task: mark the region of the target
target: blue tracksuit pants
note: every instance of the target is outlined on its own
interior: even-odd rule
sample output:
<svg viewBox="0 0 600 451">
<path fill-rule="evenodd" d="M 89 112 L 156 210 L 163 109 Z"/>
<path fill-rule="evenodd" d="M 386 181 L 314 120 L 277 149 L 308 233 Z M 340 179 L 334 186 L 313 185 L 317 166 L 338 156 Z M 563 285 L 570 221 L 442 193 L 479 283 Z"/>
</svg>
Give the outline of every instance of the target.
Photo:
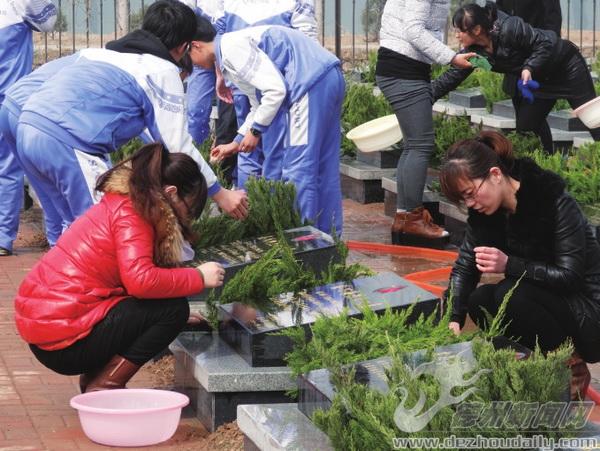
<svg viewBox="0 0 600 451">
<path fill-rule="evenodd" d="M 11 250 L 18 231 L 20 211 L 23 202 L 24 174 L 16 154 L 16 126 L 19 118 L 5 107 L 0 107 L 0 247 Z M 62 220 L 55 209 L 51 208 L 44 212 L 44 217 L 48 242 L 52 247 L 62 232 Z M 34 189 L 41 203 L 46 196 L 44 192 L 30 181 L 29 183 Z"/>
<path fill-rule="evenodd" d="M 210 132 L 210 116 L 212 109 L 212 102 L 215 92 L 215 74 L 214 70 L 208 70 L 195 66 L 193 72 L 186 80 L 187 85 L 186 96 L 188 124 L 188 129 L 194 141 L 199 144 L 203 143 L 209 136 Z"/>
<path fill-rule="evenodd" d="M 339 171 L 341 131 L 340 124 L 341 110 L 345 89 L 344 80 L 339 68 L 333 68 L 298 101 L 288 109 L 286 146 L 282 156 L 282 179 L 296 184 L 298 206 L 303 218 L 311 220 L 322 231 L 330 233 L 334 227 L 337 234 L 341 236 L 343 223 L 340 178 Z"/>
<path fill-rule="evenodd" d="M 97 178 L 112 166 L 107 155 L 92 155 L 73 148 L 67 145 L 48 134 L 27 123 L 20 123 L 17 130 L 17 156 L 28 179 L 36 191 L 45 193 L 44 198 L 39 198 L 46 215 L 54 209 L 60 217 L 64 226 L 68 226 L 91 206 L 101 199 L 94 189 Z"/>
</svg>

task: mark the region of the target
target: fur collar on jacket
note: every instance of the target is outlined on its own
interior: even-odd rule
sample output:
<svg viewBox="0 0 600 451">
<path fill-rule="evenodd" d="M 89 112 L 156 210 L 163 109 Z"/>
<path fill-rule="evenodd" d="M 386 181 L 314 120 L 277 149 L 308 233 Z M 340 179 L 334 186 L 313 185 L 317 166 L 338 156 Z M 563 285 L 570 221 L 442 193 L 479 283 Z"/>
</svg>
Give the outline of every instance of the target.
<svg viewBox="0 0 600 451">
<path fill-rule="evenodd" d="M 516 211 L 512 218 L 513 223 L 533 223 L 541 221 L 553 221 L 557 199 L 565 192 L 565 183 L 563 179 L 553 172 L 542 169 L 531 158 L 516 159 L 510 175 L 521 183 L 516 193 L 517 203 Z M 471 209 L 469 209 L 469 223 L 473 226 L 482 226 L 487 227 L 495 223 L 505 214 L 502 210 L 488 216 Z"/>
<path fill-rule="evenodd" d="M 153 261 L 157 266 L 164 267 L 171 267 L 180 265 L 183 259 L 184 238 L 182 228 L 177 217 L 168 201 L 163 197 L 160 202 L 161 220 L 158 224 L 152 224 L 155 232 Z M 113 171 L 105 183 L 104 192 L 125 195 L 129 195 L 129 182 L 131 171 L 130 167 L 126 166 L 123 166 Z"/>
</svg>

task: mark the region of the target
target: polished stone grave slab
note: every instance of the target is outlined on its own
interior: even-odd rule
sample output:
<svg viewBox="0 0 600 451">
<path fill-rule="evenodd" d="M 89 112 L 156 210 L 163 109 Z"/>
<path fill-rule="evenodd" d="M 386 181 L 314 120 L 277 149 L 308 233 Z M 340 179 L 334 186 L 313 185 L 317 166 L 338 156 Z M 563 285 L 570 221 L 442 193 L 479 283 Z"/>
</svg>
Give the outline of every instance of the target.
<svg viewBox="0 0 600 451">
<path fill-rule="evenodd" d="M 506 130 L 512 130 L 516 128 L 516 120 L 513 118 L 498 115 L 494 114 L 482 113 L 484 114 L 471 114 L 471 123 L 478 125 L 482 125 L 484 129 Z"/>
<path fill-rule="evenodd" d="M 340 177 L 342 194 L 345 198 L 349 198 L 357 202 L 365 204 L 365 203 L 382 202 L 384 194 L 381 185 L 381 178 L 387 176 L 391 176 L 396 173 L 396 168 L 389 168 L 383 169 L 376 166 L 359 161 L 350 159 L 343 159 L 340 163 Z"/>
<path fill-rule="evenodd" d="M 449 116 L 470 116 L 474 114 L 482 114 L 487 113 L 487 109 L 485 107 L 481 108 L 470 108 L 450 102 L 446 100 L 440 99 L 434 103 L 433 108 L 433 113 L 445 114 Z"/>
<path fill-rule="evenodd" d="M 588 130 L 578 117 L 574 116 L 571 110 L 562 110 L 558 111 L 553 111 L 548 115 L 547 119 L 548 125 L 552 128 L 568 131 L 586 131 Z"/>
<path fill-rule="evenodd" d="M 383 169 L 396 168 L 399 159 L 402 152 L 401 148 L 391 147 L 380 151 L 370 152 L 363 152 L 357 149 L 356 156 L 356 161 L 360 162 Z"/>
<path fill-rule="evenodd" d="M 290 368 L 284 367 L 252 368 L 228 345 L 216 333 L 186 332 L 179 335 L 169 348 L 175 357 L 175 387 L 190 397 L 190 404 L 200 421 L 209 431 L 213 431 L 221 424 L 235 420 L 236 416 L 236 409 L 239 404 L 292 402 L 285 392 L 295 388 L 297 384 L 292 380 Z"/>
<path fill-rule="evenodd" d="M 224 283 L 228 282 L 235 274 L 256 261 L 277 243 L 277 238 L 274 234 L 259 237 L 241 240 L 226 244 L 214 246 L 196 251 L 193 265 L 197 265 L 205 262 L 214 261 L 221 263 L 225 269 L 225 276 Z M 330 261 L 339 259 L 334 239 L 329 235 L 311 226 L 298 227 L 284 231 L 284 238 L 292 248 L 296 257 L 307 267 L 312 268 L 318 273 L 326 269 Z M 210 291 L 206 290 L 198 295 L 190 298 L 193 302 L 204 299 Z"/>
<path fill-rule="evenodd" d="M 296 404 L 261 404 L 259 405 L 242 405 L 238 407 L 238 416 L 237 423 L 244 436 L 244 451 L 330 451 L 334 450 L 328 437 L 322 431 L 300 412 Z M 570 438 L 577 437 L 595 439 L 597 445 L 600 445 L 600 425 L 589 420 L 584 427 L 576 433 L 570 433 L 564 437 Z M 556 451 L 589 451 L 598 447 L 582 447 L 556 448 Z M 534 451 L 543 451 L 542 447 Z"/>
<path fill-rule="evenodd" d="M 500 101 L 494 102 L 492 106 L 492 114 L 503 117 L 515 119 L 516 115 L 514 107 L 511 99 L 506 99 Z"/>
<path fill-rule="evenodd" d="M 299 376 L 298 381 L 299 394 L 298 409 L 310 419 L 317 409 L 327 410 L 331 407 L 335 394 L 335 388 L 330 379 L 330 372 L 326 369 L 312 370 L 304 375 Z M 386 372 L 392 365 L 391 357 L 381 357 L 348 366 L 355 369 L 355 381 L 367 385 L 371 388 L 385 394 L 389 391 Z M 475 363 L 470 341 L 450 345 L 437 347 L 434 351 L 435 357 L 447 356 L 460 354 L 463 359 L 470 363 Z M 406 357 L 405 363 L 414 368 L 427 361 L 425 351 L 418 351 Z"/>
<path fill-rule="evenodd" d="M 282 404 L 239 405 L 237 412 L 237 423 L 244 436 L 244 451 L 330 451 L 334 449 L 330 443 L 329 438 L 320 430 L 304 415 L 298 409 L 296 403 Z"/>
<path fill-rule="evenodd" d="M 467 88 L 465 89 L 458 89 L 450 92 L 448 98 L 450 103 L 458 105 L 469 108 L 486 108 L 486 100 L 484 96 L 481 92 L 479 88 Z"/>
<path fill-rule="evenodd" d="M 349 283 L 340 282 L 318 287 L 295 298 L 289 293 L 280 296 L 278 300 L 284 306 L 278 313 L 268 316 L 256 310 L 238 303 L 219 305 L 221 320 L 219 335 L 238 352 L 246 362 L 255 367 L 284 365 L 284 355 L 293 349 L 291 340 L 287 337 L 273 334 L 290 327 L 302 326 L 309 335 L 311 326 L 321 315 L 332 316 L 339 315 L 345 308 L 349 316 L 361 317 L 360 307 L 365 300 L 375 312 L 383 313 L 388 307 L 394 310 L 400 310 L 416 304 L 409 321 L 415 321 L 421 314 L 430 315 L 439 305 L 438 297 L 422 289 L 392 272 L 384 272 L 374 276 L 358 278 Z"/>
</svg>

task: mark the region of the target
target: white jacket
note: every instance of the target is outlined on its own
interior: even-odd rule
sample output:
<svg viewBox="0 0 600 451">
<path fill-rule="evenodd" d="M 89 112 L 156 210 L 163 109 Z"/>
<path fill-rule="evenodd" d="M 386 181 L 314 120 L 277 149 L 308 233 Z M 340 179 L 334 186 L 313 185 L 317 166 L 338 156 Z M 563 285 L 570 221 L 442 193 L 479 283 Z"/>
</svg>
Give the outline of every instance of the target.
<svg viewBox="0 0 600 451">
<path fill-rule="evenodd" d="M 456 53 L 442 42 L 442 38 L 449 12 L 450 0 L 387 0 L 383 13 L 380 34 L 380 45 L 410 58 L 426 63 L 449 64 Z"/>
</svg>

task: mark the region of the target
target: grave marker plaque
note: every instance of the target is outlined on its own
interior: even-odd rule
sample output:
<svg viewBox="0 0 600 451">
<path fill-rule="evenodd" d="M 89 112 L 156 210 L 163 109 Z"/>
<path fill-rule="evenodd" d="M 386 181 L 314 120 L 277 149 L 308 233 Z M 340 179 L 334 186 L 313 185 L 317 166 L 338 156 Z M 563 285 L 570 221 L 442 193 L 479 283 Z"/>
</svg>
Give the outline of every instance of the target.
<svg viewBox="0 0 600 451">
<path fill-rule="evenodd" d="M 222 338 L 234 348 L 251 366 L 280 366 L 285 365 L 283 358 L 292 348 L 292 341 L 288 338 L 273 334 L 290 327 L 303 326 L 308 334 L 309 328 L 320 315 L 335 316 L 347 309 L 349 316 L 360 316 L 361 304 L 366 301 L 372 310 L 382 314 L 388 306 L 393 310 L 405 309 L 417 303 L 408 322 L 414 322 L 420 314 L 430 315 L 434 311 L 439 302 L 437 297 L 395 274 L 390 272 L 385 272 L 374 276 L 358 278 L 349 283 L 340 282 L 318 287 L 308 292 L 301 293 L 295 297 L 290 293 L 280 295 L 277 301 L 281 303 L 282 309 L 274 315 L 268 316 L 254 309 L 238 303 L 220 305 L 219 309 L 223 319 L 219 332 Z"/>
<path fill-rule="evenodd" d="M 272 234 L 255 238 L 240 240 L 226 244 L 213 246 L 196 251 L 194 261 L 189 264 L 195 266 L 206 262 L 215 261 L 222 264 L 225 269 L 224 283 L 228 282 L 234 275 L 245 267 L 255 262 L 277 243 L 277 237 Z M 326 269 L 330 261 L 339 259 L 335 243 L 331 236 L 311 226 L 306 226 L 298 228 L 284 231 L 284 236 L 287 242 L 292 248 L 296 257 L 307 267 L 312 268 L 318 273 Z M 206 290 L 196 296 L 191 297 L 190 300 L 197 301 L 204 299 L 210 290 Z"/>
</svg>

